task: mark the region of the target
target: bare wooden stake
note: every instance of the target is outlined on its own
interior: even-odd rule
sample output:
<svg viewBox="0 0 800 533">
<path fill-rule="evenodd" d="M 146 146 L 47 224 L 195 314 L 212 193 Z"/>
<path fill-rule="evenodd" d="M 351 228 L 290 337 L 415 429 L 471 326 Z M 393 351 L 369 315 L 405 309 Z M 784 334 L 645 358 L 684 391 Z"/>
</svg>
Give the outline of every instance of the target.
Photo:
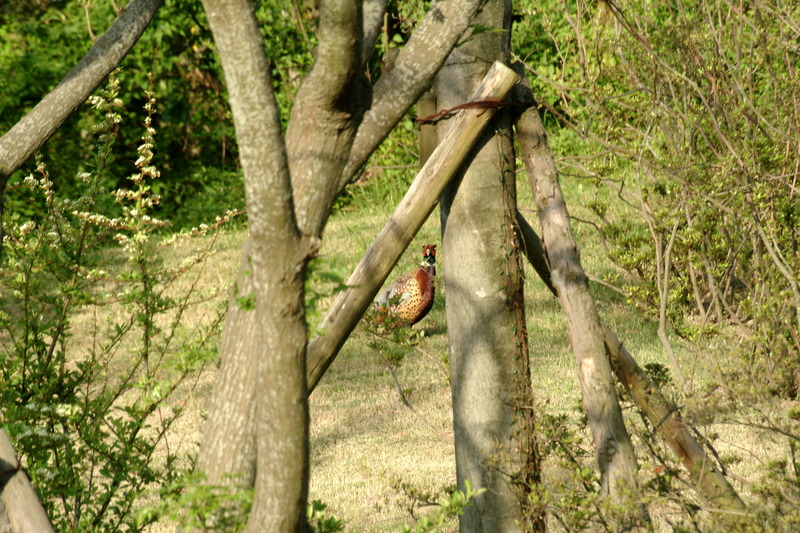
<svg viewBox="0 0 800 533">
<path fill-rule="evenodd" d="M 525 163 L 542 227 L 544 253 L 550 272 L 552 284 L 565 315 L 584 406 L 592 433 L 601 480 L 602 492 L 623 511 L 617 518 L 616 529 L 645 529 L 649 527 L 650 520 L 645 508 L 638 505 L 630 505 L 629 498 L 637 493 L 636 471 L 637 465 L 634 450 L 624 422 L 615 389 L 612 369 L 605 350 L 603 331 L 595 303 L 589 291 L 588 280 L 581 265 L 577 245 L 571 230 L 568 212 L 558 183 L 555 165 L 538 112 L 535 108 L 528 108 L 518 120 L 516 130 L 521 157 Z"/>
<path fill-rule="evenodd" d="M 20 468 L 10 439 L 4 430 L 0 429 L 0 531 L 12 533 L 50 533 L 54 531 L 47 515 L 39 500 L 37 495 L 26 474 Z"/>
</svg>

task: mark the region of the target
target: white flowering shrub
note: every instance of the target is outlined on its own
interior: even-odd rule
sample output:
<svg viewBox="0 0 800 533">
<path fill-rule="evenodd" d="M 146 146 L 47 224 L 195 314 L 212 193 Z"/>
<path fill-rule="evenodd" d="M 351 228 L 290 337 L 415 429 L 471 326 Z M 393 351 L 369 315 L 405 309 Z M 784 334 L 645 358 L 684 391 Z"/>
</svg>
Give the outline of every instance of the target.
<svg viewBox="0 0 800 533">
<path fill-rule="evenodd" d="M 75 174 L 83 192 L 78 198 L 61 198 L 42 158 L 38 157 L 36 171 L 19 185 L 30 202 L 30 213 L 5 213 L 0 279 L 0 424 L 7 430 L 58 531 L 137 531 L 161 517 L 158 512 L 142 513 L 142 508 L 181 490 L 181 479 L 191 467 L 195 444 L 170 442 L 170 429 L 182 412 L 177 391 L 188 390 L 187 380 L 216 358 L 216 341 L 223 308 L 188 328 L 183 319 L 193 303 L 197 272 L 212 253 L 213 239 L 204 239 L 200 251 L 171 267 L 164 262 L 165 250 L 179 239 L 211 235 L 233 215 L 226 213 L 207 226 L 177 235 L 164 235 L 168 223 L 153 214 L 160 199 L 151 190 L 160 173 L 152 163 L 155 146 L 155 96 L 148 90 L 142 138 L 127 189 L 104 190 L 106 163 L 121 123 L 118 73 L 113 74 L 106 88 L 90 99 L 91 107 L 104 118 L 94 132 L 96 144 L 90 167 Z M 176 289 L 178 279 L 195 275 L 184 292 Z"/>
</svg>

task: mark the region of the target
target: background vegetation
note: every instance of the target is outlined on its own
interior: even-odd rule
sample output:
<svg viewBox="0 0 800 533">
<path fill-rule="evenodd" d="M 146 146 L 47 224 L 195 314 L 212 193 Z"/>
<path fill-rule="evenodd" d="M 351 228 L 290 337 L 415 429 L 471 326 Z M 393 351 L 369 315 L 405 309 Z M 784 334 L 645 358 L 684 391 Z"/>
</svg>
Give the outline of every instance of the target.
<svg viewBox="0 0 800 533">
<path fill-rule="evenodd" d="M 797 176 L 800 165 L 799 54 L 800 6 L 779 0 L 738 3 L 704 0 L 624 5 L 581 1 L 516 3 L 514 50 L 527 69 L 559 161 L 562 181 L 604 317 L 703 432 L 765 530 L 793 530 L 799 521 L 800 469 L 797 464 L 800 331 Z M 221 519 L 237 522 L 226 502 L 247 494 L 198 494 L 186 489 L 214 364 L 226 287 L 233 279 L 239 230 L 230 212 L 243 208 L 241 178 L 222 76 L 200 3 L 169 0 L 111 82 L 43 147 L 41 155 L 8 183 L 3 225 L 6 234 L 0 276 L 0 416 L 59 530 L 140 530 L 167 521 L 198 524 Z M 413 342 L 377 342 L 367 328 L 358 331 L 312 398 L 312 494 L 342 518 L 353 531 L 393 531 L 410 524 L 453 490 L 446 338 L 441 299 Z M 578 530 L 602 523 L 587 436 L 557 306 L 536 280 L 529 279 L 528 316 L 547 482 L 537 491 L 555 529 Z M 112 2 L 26 0 L 0 6 L 0 126 L 5 132 L 71 68 L 115 17 Z M 417 169 L 416 127 L 408 117 L 373 157 L 362 178 L 340 200 L 314 280 L 312 312 L 321 309 L 401 195 Z M 257 4 L 281 110 L 286 119 L 299 81 L 311 63 L 317 13 L 312 4 L 268 0 Z M 668 452 L 651 443 L 652 428 L 630 407 L 627 422 L 638 437 L 646 496 L 661 529 L 708 530 L 711 523 Z M 426 7 L 423 2 L 392 2 L 388 26 L 369 70 L 374 80 L 389 63 Z M 425 227 L 418 243 L 437 241 L 436 220 Z M 418 262 L 415 245 L 401 269 Z M 532 205 L 523 189 L 520 206 Z"/>
</svg>

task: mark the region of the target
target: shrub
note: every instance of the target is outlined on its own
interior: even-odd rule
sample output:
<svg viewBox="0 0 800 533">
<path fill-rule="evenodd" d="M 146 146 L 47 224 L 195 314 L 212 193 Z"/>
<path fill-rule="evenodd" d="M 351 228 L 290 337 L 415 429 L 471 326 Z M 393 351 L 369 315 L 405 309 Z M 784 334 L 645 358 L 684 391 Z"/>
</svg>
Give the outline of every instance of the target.
<svg viewBox="0 0 800 533">
<path fill-rule="evenodd" d="M 100 115 L 92 172 L 79 172 L 74 189 L 82 193 L 73 200 L 58 194 L 42 157 L 38 157 L 37 172 L 16 185 L 32 202 L 33 217 L 7 211 L 5 221 L 4 262 L 0 277 L 0 373 L 4 386 L 0 390 L 0 424 L 8 431 L 57 531 L 98 531 L 141 530 L 146 524 L 137 521 L 134 511 L 143 506 L 142 498 L 155 487 L 173 487 L 191 465 L 193 446 L 175 446 L 168 433 L 182 412 L 175 393 L 190 386 L 186 380 L 216 358 L 216 336 L 223 313 L 217 310 L 188 326 L 183 317 L 197 301 L 196 279 L 212 251 L 213 238 L 208 238 L 196 254 L 177 265 L 170 265 L 165 250 L 185 235 L 162 239 L 158 233 L 167 223 L 152 214 L 160 198 L 151 190 L 160 173 L 153 163 L 155 102 L 152 79 L 146 96 L 144 127 L 134 171 L 128 179 L 128 187 L 110 191 L 102 185 L 116 129 L 121 123 L 118 74 L 113 74 L 106 89 L 91 100 Z M 112 215 L 102 209 L 109 195 L 117 207 Z M 176 290 L 177 281 L 187 278 L 188 289 Z M 210 233 L 228 218 L 222 217 L 204 233 Z"/>
</svg>

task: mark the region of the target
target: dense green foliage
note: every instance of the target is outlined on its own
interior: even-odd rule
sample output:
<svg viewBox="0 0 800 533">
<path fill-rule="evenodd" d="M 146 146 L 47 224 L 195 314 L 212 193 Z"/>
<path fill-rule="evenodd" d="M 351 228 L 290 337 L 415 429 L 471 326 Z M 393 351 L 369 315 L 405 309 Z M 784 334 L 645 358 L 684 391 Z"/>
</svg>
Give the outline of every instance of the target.
<svg viewBox="0 0 800 533">
<path fill-rule="evenodd" d="M 597 188 L 596 199 L 588 205 L 613 260 L 632 276 L 624 284 L 632 301 L 691 339 L 720 330 L 720 326 L 735 324 L 747 340 L 740 354 L 753 376 L 762 376 L 772 392 L 795 397 L 800 389 L 800 270 L 797 179 L 800 159 L 797 143 L 800 127 L 797 34 L 800 23 L 800 8 L 794 3 L 777 0 L 748 3 L 742 12 L 739 5 L 699 0 L 651 5 L 571 2 L 558 12 L 543 12 L 536 18 L 549 39 L 530 39 L 518 54 L 526 58 L 545 111 L 558 119 L 570 133 L 561 133 L 562 174 L 570 179 L 581 179 Z"/>
<path fill-rule="evenodd" d="M 135 124 L 141 107 L 146 101 L 144 92 L 148 72 L 155 73 L 159 100 L 157 164 L 169 177 L 154 187 L 164 200 L 157 210 L 180 227 L 196 225 L 203 213 L 219 213 L 229 208 L 242 208 L 243 200 L 236 145 L 221 72 L 200 2 L 167 0 L 122 66 L 124 74 L 119 76 L 121 90 L 126 96 L 127 108 L 119 111 L 126 124 Z M 87 3 L 68 1 L 40 4 L 37 9 L 0 10 L 0 130 L 6 131 L 42 98 L 91 47 L 93 37 L 102 34 L 116 17 L 110 1 Z M 291 3 L 264 2 L 260 4 L 259 18 L 264 24 L 265 35 L 281 38 L 264 40 L 272 45 L 273 70 L 283 111 L 288 112 L 291 95 L 311 61 L 309 49 L 294 25 L 285 24 Z M 92 114 L 76 113 L 42 149 L 51 172 L 59 177 L 82 170 L 91 163 L 91 133 L 98 123 Z M 117 142 L 107 161 L 109 171 L 100 185 L 111 188 L 123 185 L 129 163 L 129 149 L 137 140 L 132 128 L 114 128 Z M 60 178 L 55 185 L 65 196 L 76 194 L 71 180 Z M 12 209 L 17 210 L 23 202 L 15 204 L 13 193 L 9 200 Z M 29 169 L 19 171 L 12 183 L 18 182 Z"/>
</svg>

